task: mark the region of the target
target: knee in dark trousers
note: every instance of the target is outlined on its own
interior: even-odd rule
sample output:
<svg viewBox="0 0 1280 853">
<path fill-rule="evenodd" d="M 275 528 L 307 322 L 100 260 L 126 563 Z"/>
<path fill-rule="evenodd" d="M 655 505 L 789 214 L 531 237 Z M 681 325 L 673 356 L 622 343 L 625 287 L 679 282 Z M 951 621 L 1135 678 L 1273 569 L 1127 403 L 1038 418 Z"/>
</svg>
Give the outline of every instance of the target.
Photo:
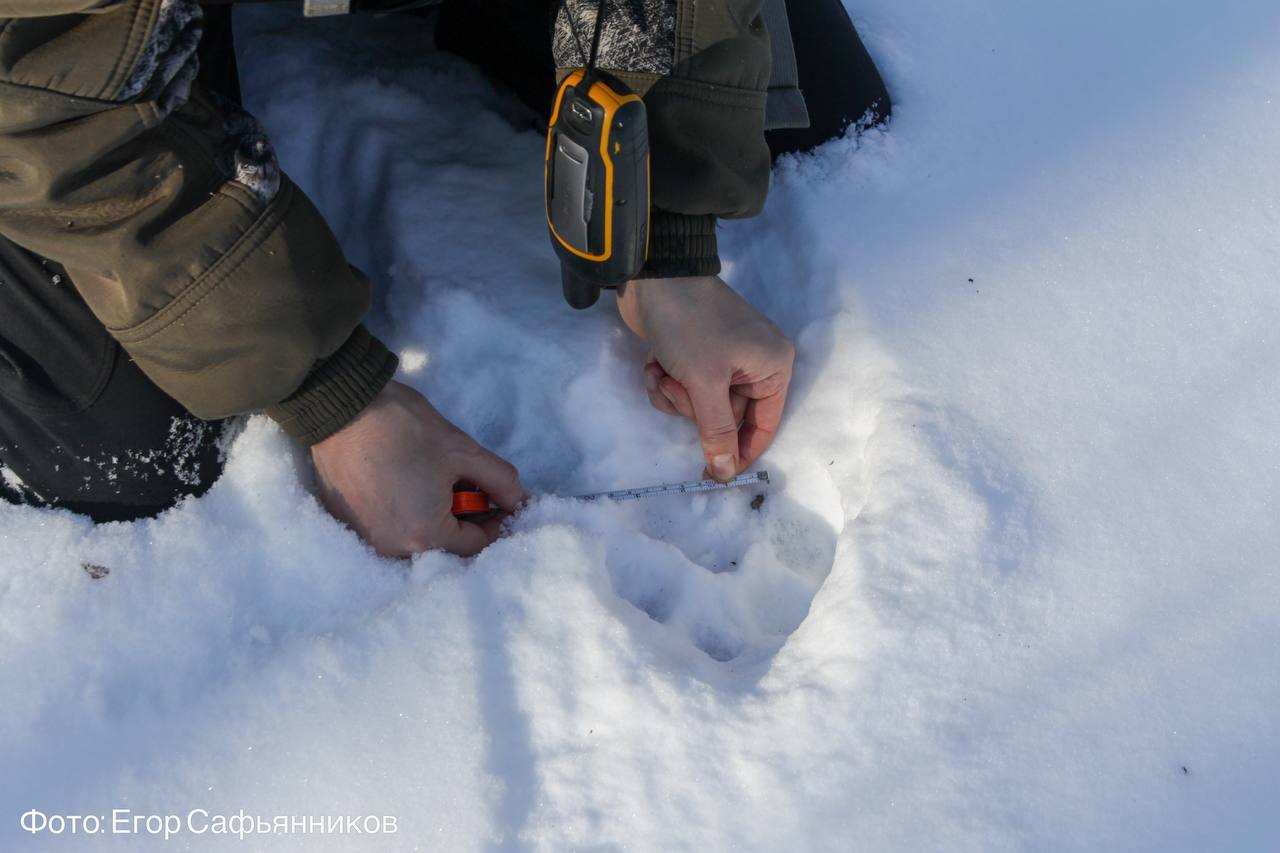
<svg viewBox="0 0 1280 853">
<path fill-rule="evenodd" d="M 0 462 L 22 482 L 0 479 L 0 496 L 10 501 L 65 508 L 84 514 L 99 522 L 131 520 L 158 514 L 186 496 L 204 493 L 222 472 L 220 440 L 225 422 L 201 422 L 152 383 L 112 338 L 83 301 L 63 269 L 0 237 Z"/>
</svg>

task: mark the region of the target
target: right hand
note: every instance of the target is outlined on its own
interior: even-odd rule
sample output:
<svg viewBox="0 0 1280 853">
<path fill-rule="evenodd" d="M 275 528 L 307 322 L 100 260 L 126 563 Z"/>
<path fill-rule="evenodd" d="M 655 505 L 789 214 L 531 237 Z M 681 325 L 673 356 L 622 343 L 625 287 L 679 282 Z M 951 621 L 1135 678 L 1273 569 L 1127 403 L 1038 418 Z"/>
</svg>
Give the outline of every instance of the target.
<svg viewBox="0 0 1280 853">
<path fill-rule="evenodd" d="M 628 282 L 618 293 L 618 308 L 623 321 L 652 348 L 643 374 L 651 403 L 661 411 L 689 419 L 698 426 L 708 475 L 725 482 L 745 470 L 769 447 L 779 428 L 793 371 L 795 348 L 779 328 L 716 276 L 663 279 L 645 279 Z"/>
<path fill-rule="evenodd" d="M 478 485 L 505 513 L 513 512 L 526 497 L 516 467 L 485 449 L 442 416 L 419 392 L 392 380 L 362 412 L 343 429 L 311 448 L 321 501 L 330 514 L 351 527 L 382 556 L 405 557 L 439 547 L 462 556 L 474 555 L 498 538 L 501 516 L 479 524 L 457 520 L 452 514 L 452 486 L 462 480 Z"/>
</svg>

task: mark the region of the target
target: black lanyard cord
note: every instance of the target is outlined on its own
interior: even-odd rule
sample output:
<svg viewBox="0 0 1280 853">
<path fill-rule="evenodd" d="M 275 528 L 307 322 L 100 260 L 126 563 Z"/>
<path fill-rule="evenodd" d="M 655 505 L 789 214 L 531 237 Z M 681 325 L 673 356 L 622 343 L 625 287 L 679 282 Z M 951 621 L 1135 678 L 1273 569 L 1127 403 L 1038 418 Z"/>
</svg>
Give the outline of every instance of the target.
<svg viewBox="0 0 1280 853">
<path fill-rule="evenodd" d="M 578 48 L 579 54 L 586 57 L 583 82 L 585 90 L 589 91 L 590 85 L 595 72 L 606 7 L 607 0 L 598 0 L 591 44 L 589 54 L 585 51 L 574 13 L 569 4 L 569 0 L 559 0 L 558 4 L 563 10 Z"/>
<path fill-rule="evenodd" d="M 591 51 L 586 67 L 586 76 L 590 77 L 595 70 L 605 11 L 607 0 L 598 0 Z"/>
</svg>

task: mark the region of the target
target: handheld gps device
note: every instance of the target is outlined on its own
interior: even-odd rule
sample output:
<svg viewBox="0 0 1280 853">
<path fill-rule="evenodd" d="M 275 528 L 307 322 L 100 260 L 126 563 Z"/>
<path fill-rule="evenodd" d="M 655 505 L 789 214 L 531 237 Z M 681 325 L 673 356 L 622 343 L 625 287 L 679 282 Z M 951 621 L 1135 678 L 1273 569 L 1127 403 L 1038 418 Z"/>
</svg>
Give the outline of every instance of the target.
<svg viewBox="0 0 1280 853">
<path fill-rule="evenodd" d="M 549 126 L 545 158 L 545 207 L 552 245 L 560 259 L 565 300 L 574 308 L 586 309 L 596 302 L 602 288 L 613 288 L 636 276 L 647 261 L 650 211 L 650 178 L 648 132 L 644 102 L 621 81 L 594 68 L 601 17 L 597 16 L 595 41 L 587 67 L 572 71 L 559 86 Z"/>
</svg>

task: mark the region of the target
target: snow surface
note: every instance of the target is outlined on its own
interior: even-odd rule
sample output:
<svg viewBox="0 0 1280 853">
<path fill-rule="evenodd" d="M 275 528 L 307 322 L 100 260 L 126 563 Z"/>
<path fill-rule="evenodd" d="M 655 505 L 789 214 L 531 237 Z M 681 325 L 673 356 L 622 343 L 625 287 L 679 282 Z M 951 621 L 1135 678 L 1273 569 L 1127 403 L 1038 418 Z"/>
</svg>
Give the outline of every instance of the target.
<svg viewBox="0 0 1280 853">
<path fill-rule="evenodd" d="M 428 553 L 408 566 L 378 559 L 317 507 L 301 456 L 266 419 L 250 420 L 213 492 L 150 522 L 96 527 L 63 512 L 0 508 L 0 848 L 138 850 L 144 838 L 23 836 L 21 812 L 133 813 L 393 814 L 398 835 L 249 839 L 183 835 L 169 846 L 220 849 L 1265 850 L 1280 847 L 1280 533 L 1278 500 L 1280 193 L 1280 4 L 1265 0 L 1214 3 L 856 0 L 850 6 L 897 99 L 894 126 L 781 165 L 764 216 L 722 229 L 728 279 L 798 340 L 798 375 L 784 432 L 765 460 L 776 484 L 758 513 L 743 493 L 601 508 L 543 498 L 475 561 Z M 639 381 L 641 351 L 606 305 L 581 315 L 563 307 L 539 212 L 540 138 L 507 120 L 518 111 L 467 65 L 423 51 L 420 27 L 408 19 L 303 21 L 285 10 L 254 10 L 240 20 L 247 100 L 272 132 L 285 166 L 329 216 L 350 254 L 383 288 L 373 325 L 403 354 L 403 375 L 455 421 L 520 466 L 531 488 L 564 494 L 696 476 L 701 464 L 692 428 L 650 410 Z M 82 562 L 111 569 L 91 581 Z"/>
</svg>

